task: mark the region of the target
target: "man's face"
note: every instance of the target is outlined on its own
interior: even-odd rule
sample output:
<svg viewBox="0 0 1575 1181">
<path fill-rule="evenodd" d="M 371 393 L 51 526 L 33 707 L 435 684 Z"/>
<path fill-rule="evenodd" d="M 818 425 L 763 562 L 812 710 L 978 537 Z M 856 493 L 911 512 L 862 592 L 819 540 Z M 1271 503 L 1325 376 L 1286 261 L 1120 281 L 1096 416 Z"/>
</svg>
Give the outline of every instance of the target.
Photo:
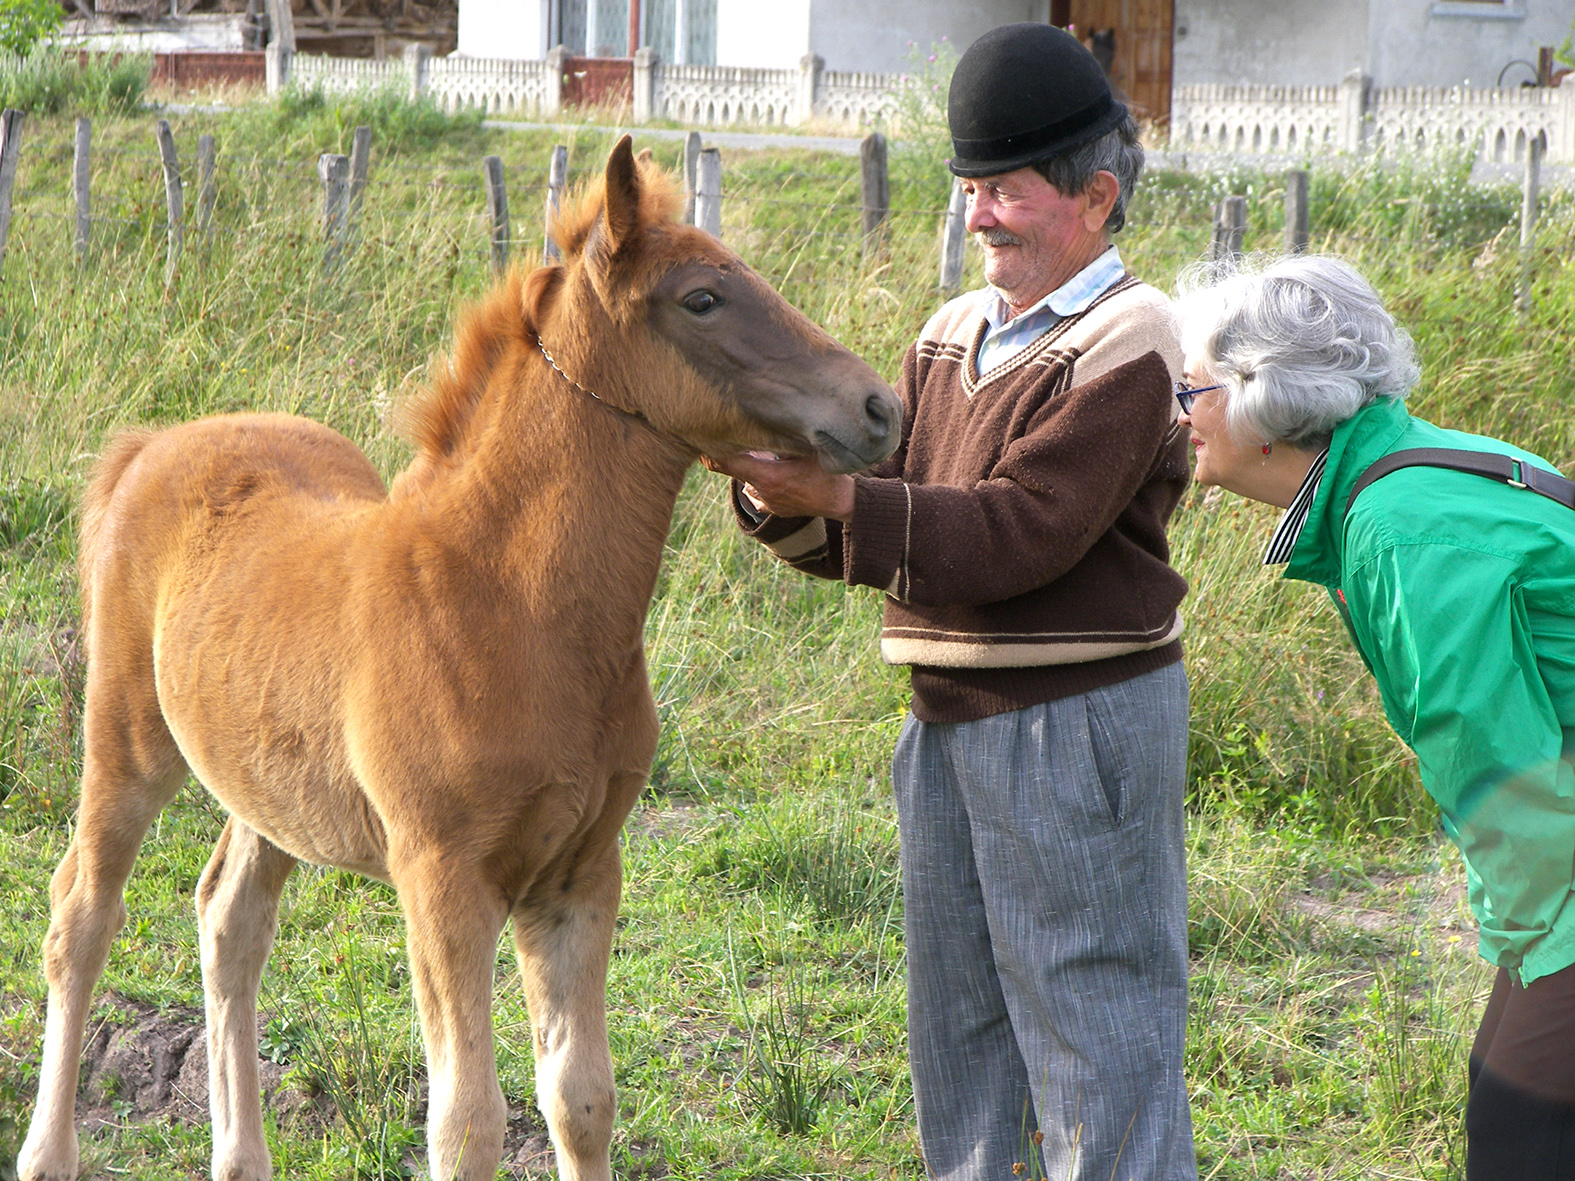
<svg viewBox="0 0 1575 1181">
<path fill-rule="evenodd" d="M 1109 210 L 1097 209 L 1096 183 L 1077 196 L 1064 196 L 1032 167 L 1027 167 L 983 178 L 964 178 L 961 183 L 967 198 L 967 229 L 979 242 L 984 253 L 986 281 L 1003 293 L 1015 311 L 1026 308 L 1069 280 L 1104 250 L 1107 240 L 1102 227 Z M 1108 178 L 1112 187 L 1116 181 L 1107 172 L 1095 175 Z"/>
</svg>

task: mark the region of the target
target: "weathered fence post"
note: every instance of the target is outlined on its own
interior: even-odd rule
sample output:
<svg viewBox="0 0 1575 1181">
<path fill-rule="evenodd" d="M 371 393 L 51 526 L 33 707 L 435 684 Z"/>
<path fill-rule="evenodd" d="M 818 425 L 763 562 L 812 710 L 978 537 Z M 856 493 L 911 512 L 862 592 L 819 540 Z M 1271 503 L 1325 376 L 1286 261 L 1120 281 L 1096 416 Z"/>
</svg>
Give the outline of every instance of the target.
<svg viewBox="0 0 1575 1181">
<path fill-rule="evenodd" d="M 862 252 L 867 258 L 879 250 L 884 224 L 889 213 L 890 199 L 887 144 L 884 136 L 877 132 L 871 132 L 860 143 L 862 226 Z"/>
<path fill-rule="evenodd" d="M 722 226 L 722 163 L 719 149 L 711 148 L 702 151 L 699 158 L 697 174 L 696 205 L 696 226 L 720 239 Z"/>
<path fill-rule="evenodd" d="M 318 172 L 324 186 L 324 273 L 332 274 L 337 270 L 341 260 L 347 230 L 349 195 L 349 157 L 342 155 L 326 153 L 319 156 Z"/>
<path fill-rule="evenodd" d="M 566 145 L 556 145 L 553 150 L 549 170 L 545 207 L 545 232 L 544 261 L 548 263 L 558 261 L 561 256 L 552 234 L 567 182 L 568 156 Z"/>
<path fill-rule="evenodd" d="M 1528 313 L 1532 305 L 1531 288 L 1533 273 L 1533 254 L 1537 221 L 1541 166 L 1545 144 L 1544 136 L 1540 132 L 1527 140 L 1526 150 L 1520 228 L 1519 258 L 1520 268 L 1516 286 L 1515 309 L 1520 314 Z"/>
<path fill-rule="evenodd" d="M 409 78 L 409 97 L 413 100 L 419 100 L 425 93 L 427 86 L 428 63 L 431 56 L 431 48 L 418 42 L 404 46 L 403 59 Z"/>
<path fill-rule="evenodd" d="M 371 130 L 369 126 L 361 125 L 355 129 L 350 157 L 349 217 L 353 223 L 358 219 L 365 190 L 368 182 Z"/>
<path fill-rule="evenodd" d="M 20 134 L 24 116 L 20 110 L 7 108 L 0 116 L 0 265 L 3 265 L 12 212 L 11 203 L 20 146 Z"/>
<path fill-rule="evenodd" d="M 683 160 L 685 189 L 685 203 L 683 219 L 686 224 L 695 225 L 695 199 L 699 156 L 702 150 L 702 140 L 699 131 L 691 131 L 686 135 Z"/>
<path fill-rule="evenodd" d="M 1212 262 L 1224 262 L 1238 258 L 1242 255 L 1246 220 L 1247 202 L 1245 196 L 1228 196 L 1217 206 L 1209 257 Z"/>
<path fill-rule="evenodd" d="M 213 211 L 216 200 L 216 140 L 210 133 L 199 136 L 197 150 L 198 186 L 197 231 L 202 240 L 202 247 L 206 251 L 211 244 L 211 227 Z"/>
<path fill-rule="evenodd" d="M 169 122 L 163 118 L 156 122 L 155 134 L 163 172 L 165 187 L 168 224 L 166 273 L 165 278 L 166 288 L 172 284 L 178 269 L 183 243 L 183 194 L 175 145 Z"/>
<path fill-rule="evenodd" d="M 490 155 L 483 158 L 483 167 L 488 211 L 491 228 L 490 244 L 492 269 L 495 273 L 501 274 L 507 266 L 510 234 L 509 216 L 502 161 L 498 155 Z"/>
<path fill-rule="evenodd" d="M 1304 170 L 1291 170 L 1286 173 L 1285 212 L 1285 251 L 1289 254 L 1301 254 L 1307 250 L 1310 240 L 1310 223 L 1308 199 L 1309 174 Z"/>
<path fill-rule="evenodd" d="M 967 238 L 966 219 L 967 201 L 960 178 L 954 178 L 944 222 L 939 287 L 948 296 L 955 294 L 960 286 Z"/>
<path fill-rule="evenodd" d="M 90 209 L 90 164 L 91 120 L 86 117 L 76 118 L 73 164 L 73 192 L 75 209 L 74 228 L 74 247 L 76 259 L 79 264 L 85 261 L 89 247 L 91 230 Z"/>
</svg>

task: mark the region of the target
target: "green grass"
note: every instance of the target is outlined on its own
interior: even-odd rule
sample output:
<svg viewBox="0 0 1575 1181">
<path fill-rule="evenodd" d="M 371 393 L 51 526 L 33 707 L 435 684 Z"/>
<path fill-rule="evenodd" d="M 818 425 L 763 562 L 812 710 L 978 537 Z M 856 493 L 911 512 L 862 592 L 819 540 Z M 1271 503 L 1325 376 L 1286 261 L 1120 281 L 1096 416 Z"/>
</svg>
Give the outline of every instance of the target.
<svg viewBox="0 0 1575 1181">
<path fill-rule="evenodd" d="M 219 194 L 211 243 L 189 240 L 176 281 L 165 289 L 162 193 L 149 116 L 95 120 L 95 235 L 86 265 L 72 258 L 69 215 L 70 111 L 28 120 L 11 235 L 0 282 L 0 1178 L 20 1137 L 36 1081 L 48 878 L 70 834 L 81 748 L 72 508 L 91 458 L 114 427 L 244 408 L 288 409 L 323 420 L 358 441 L 387 473 L 407 456 L 384 419 L 446 341 L 455 309 L 488 283 L 480 156 L 504 157 L 519 254 L 535 254 L 550 134 L 494 132 L 380 95 L 354 103 L 298 97 L 231 116 L 172 116 L 183 161 L 205 131 L 219 139 Z M 715 477 L 696 469 L 681 497 L 647 633 L 663 731 L 651 786 L 626 831 L 626 890 L 609 981 L 609 1020 L 621 1107 L 614 1166 L 626 1176 L 698 1177 L 921 1177 L 906 1070 L 900 910 L 887 762 L 906 703 L 906 676 L 877 660 L 878 595 L 800 578 L 739 536 Z M 1193 998 L 1188 1073 L 1204 1177 L 1457 1177 L 1465 1049 L 1485 985 L 1457 894 L 1461 873 L 1341 626 L 1318 592 L 1280 581 L 1256 565 L 1273 514 L 1236 500 L 1192 493 L 1173 522 L 1175 560 L 1194 588 L 1185 607 L 1193 705 L 1189 800 Z M 1514 191 L 1465 188 L 1457 161 L 1429 169 L 1314 172 L 1314 246 L 1347 254 L 1370 274 L 1416 337 L 1426 376 L 1413 405 L 1446 424 L 1504 434 L 1566 466 L 1575 460 L 1575 425 L 1566 412 L 1575 360 L 1572 203 L 1555 193 L 1540 240 L 1533 312 L 1512 316 Z M 390 889 L 334 870 L 300 869 L 286 889 L 278 944 L 265 981 L 266 1049 L 328 1107 L 268 1119 L 278 1175 L 311 1179 L 398 1175 L 420 1137 L 421 1068 L 398 907 Z M 723 235 L 791 299 L 888 376 L 935 307 L 941 177 L 918 149 L 894 166 L 892 221 L 884 255 L 860 257 L 856 161 L 798 151 L 728 153 Z M 191 894 L 224 816 L 193 786 L 163 814 L 140 859 L 102 990 L 172 1010 L 202 1006 Z M 1130 268 L 1164 286 L 1207 245 L 1209 205 L 1225 190 L 1251 194 L 1248 247 L 1275 249 L 1281 229 L 1278 178 L 1244 171 L 1209 177 L 1156 174 L 1134 202 L 1121 246 Z M 91 1171 L 150 1180 L 207 1175 L 206 1125 L 122 1120 L 84 1141 Z M 354 252 L 331 283 L 322 276 L 316 153 L 345 150 L 357 122 L 374 125 L 373 171 Z M 501 1079 L 520 1135 L 539 1135 L 525 1002 L 506 942 L 498 960 L 495 1014 Z M 570 136 L 574 175 L 599 169 L 611 138 L 587 127 Z M 679 145 L 655 142 L 657 159 L 675 162 Z"/>
</svg>

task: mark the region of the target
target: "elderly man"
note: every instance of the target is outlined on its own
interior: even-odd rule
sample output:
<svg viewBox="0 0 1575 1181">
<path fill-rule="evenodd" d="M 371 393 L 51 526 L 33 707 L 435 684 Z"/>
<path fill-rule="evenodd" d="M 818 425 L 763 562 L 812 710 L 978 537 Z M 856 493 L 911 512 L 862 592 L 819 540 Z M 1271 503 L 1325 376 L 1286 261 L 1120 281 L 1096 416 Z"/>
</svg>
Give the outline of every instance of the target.
<svg viewBox="0 0 1575 1181">
<path fill-rule="evenodd" d="M 947 303 L 906 354 L 898 387 L 907 417 L 900 451 L 866 476 L 827 475 L 813 461 L 738 455 L 709 462 L 736 478 L 734 497 L 742 527 L 800 570 L 884 590 L 883 659 L 911 666 L 913 704 L 894 757 L 906 913 L 910 1051 L 920 1135 L 931 1177 L 1005 1181 L 1020 1161 L 1035 1177 L 1172 1181 L 1197 1175 L 1181 1060 L 1187 1003 L 1183 816 L 1188 694 L 1179 641 L 1184 580 L 1169 567 L 1165 525 L 1187 482 L 1186 441 L 1173 419 L 1180 353 L 1166 297 L 1127 274 L 1112 242 L 1144 160 L 1134 124 L 1090 54 L 1071 35 L 1049 25 L 1017 24 L 986 33 L 959 60 L 948 103 L 955 158 L 990 286 Z"/>
</svg>

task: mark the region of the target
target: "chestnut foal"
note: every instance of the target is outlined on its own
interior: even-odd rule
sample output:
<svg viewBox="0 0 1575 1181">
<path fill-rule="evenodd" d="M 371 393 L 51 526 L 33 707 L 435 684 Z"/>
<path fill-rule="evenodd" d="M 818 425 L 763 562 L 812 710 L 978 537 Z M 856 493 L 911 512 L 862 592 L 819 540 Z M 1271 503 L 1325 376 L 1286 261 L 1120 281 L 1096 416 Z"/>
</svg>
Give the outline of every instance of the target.
<svg viewBox="0 0 1575 1181">
<path fill-rule="evenodd" d="M 86 1010 L 125 912 L 122 892 L 147 828 L 192 773 L 230 814 L 196 894 L 206 1004 L 214 1178 L 257 1181 L 271 1175 L 260 1110 L 255 1004 L 286 878 L 299 860 L 351 869 L 394 885 L 401 904 L 429 1074 L 428 1150 L 432 1177 L 492 1181 L 502 1153 L 506 1112 L 496 1073 L 490 1014 L 497 937 L 510 918 L 533 1025 L 537 1088 L 564 1179 L 607 1179 L 615 1102 L 605 1017 L 605 979 L 622 877 L 617 834 L 646 780 L 658 730 L 643 654 L 643 625 L 684 472 L 700 453 L 761 449 L 818 457 L 828 470 L 851 471 L 885 458 L 899 443 L 900 407 L 876 373 L 801 315 L 711 236 L 674 221 L 674 186 L 623 138 L 610 156 L 602 183 L 559 223 L 564 263 L 509 277 L 461 321 L 450 360 L 404 415 L 417 455 L 388 491 L 361 451 L 322 425 L 282 415 L 232 415 L 118 436 L 101 460 L 83 503 L 80 564 L 88 661 L 83 780 L 77 832 L 52 881 L 52 921 L 42 950 L 50 995 L 37 1106 L 19 1161 L 23 1181 L 71 1181 L 78 1173 L 74 1105 Z"/>
</svg>

